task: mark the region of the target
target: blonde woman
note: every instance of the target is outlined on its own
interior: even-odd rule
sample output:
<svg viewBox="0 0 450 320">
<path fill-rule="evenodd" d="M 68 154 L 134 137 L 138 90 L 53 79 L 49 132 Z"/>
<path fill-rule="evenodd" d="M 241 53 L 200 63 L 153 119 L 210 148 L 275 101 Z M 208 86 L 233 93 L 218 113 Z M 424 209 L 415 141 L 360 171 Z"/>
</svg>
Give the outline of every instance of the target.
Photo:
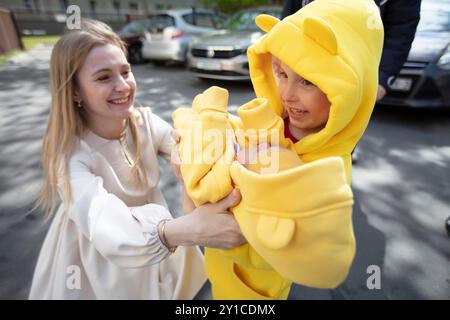
<svg viewBox="0 0 450 320">
<path fill-rule="evenodd" d="M 157 186 L 160 170 L 157 159 L 158 154 L 169 160 L 172 147 L 171 127 L 147 108 L 133 108 L 136 84 L 125 55 L 126 49 L 116 34 L 106 25 L 98 21 L 84 20 L 80 30 L 74 30 L 65 34 L 54 47 L 51 59 L 51 82 L 52 104 L 43 144 L 43 160 L 44 182 L 38 204 L 46 206 L 48 219 L 56 211 L 38 259 L 30 292 L 30 299 L 193 299 L 206 280 L 202 253 L 196 245 L 229 248 L 246 242 L 233 216 L 226 211 L 240 201 L 239 192 L 235 191 L 220 202 L 199 207 L 187 215 L 173 219 Z M 55 211 L 59 199 L 62 203 Z"/>
</svg>

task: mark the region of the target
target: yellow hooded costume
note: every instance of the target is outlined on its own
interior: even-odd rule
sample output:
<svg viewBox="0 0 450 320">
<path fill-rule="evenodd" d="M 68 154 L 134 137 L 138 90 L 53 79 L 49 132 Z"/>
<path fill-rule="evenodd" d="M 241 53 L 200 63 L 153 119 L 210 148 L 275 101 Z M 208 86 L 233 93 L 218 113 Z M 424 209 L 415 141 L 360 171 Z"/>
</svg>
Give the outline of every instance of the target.
<svg viewBox="0 0 450 320">
<path fill-rule="evenodd" d="M 295 149 L 303 161 L 308 162 L 330 156 L 340 156 L 344 159 L 348 181 L 351 181 L 351 153 L 367 127 L 375 102 L 378 84 L 378 68 L 381 57 L 383 41 L 383 28 L 378 8 L 372 0 L 316 0 L 307 5 L 296 13 L 280 21 L 268 15 L 257 16 L 256 22 L 267 34 L 247 50 L 251 78 L 257 97 L 266 97 L 276 114 L 282 115 L 283 109 L 272 70 L 272 55 L 281 60 L 297 73 L 320 88 L 326 95 L 331 104 L 329 119 L 325 128 L 319 132 L 306 137 L 295 144 Z"/>
<path fill-rule="evenodd" d="M 179 109 L 173 114 L 175 128 L 181 132 L 180 156 L 182 160 L 181 169 L 188 193 L 197 205 L 219 200 L 232 190 L 233 184 L 241 190 L 242 202 L 232 210 L 249 244 L 229 250 L 206 249 L 206 267 L 215 299 L 287 299 L 291 282 L 319 288 L 334 288 L 345 280 L 355 253 L 355 244 L 352 225 L 351 165 L 350 154 L 366 128 L 374 105 L 378 85 L 377 76 L 383 40 L 382 24 L 376 5 L 370 0 L 317 0 L 282 21 L 267 15 L 260 15 L 255 21 L 267 34 L 248 49 L 251 78 L 258 98 L 239 108 L 237 118 L 226 114 L 227 96 L 217 88 L 210 89 L 195 98 L 192 109 Z M 267 133 L 257 133 L 255 138 L 241 130 L 250 128 L 275 130 L 282 133 L 283 123 L 280 117 L 283 111 L 272 69 L 272 55 L 278 58 L 303 77 L 318 86 L 326 95 L 331 104 L 329 119 L 323 130 L 305 137 L 294 144 L 280 134 L 275 144 L 295 151 L 304 164 L 286 166 L 285 170 L 268 174 L 261 174 L 248 169 L 235 161 L 235 143 L 247 148 L 253 141 L 268 140 Z M 218 147 L 210 147 L 213 137 L 224 142 Z M 210 129 L 217 132 L 210 135 Z M 280 157 L 280 163 L 287 159 Z"/>
</svg>

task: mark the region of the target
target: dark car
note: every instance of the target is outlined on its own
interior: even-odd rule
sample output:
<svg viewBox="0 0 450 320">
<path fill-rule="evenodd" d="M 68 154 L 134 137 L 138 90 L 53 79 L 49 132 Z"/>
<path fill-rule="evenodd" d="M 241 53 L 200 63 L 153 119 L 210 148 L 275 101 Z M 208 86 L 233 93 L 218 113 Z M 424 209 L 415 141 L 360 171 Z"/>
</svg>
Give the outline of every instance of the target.
<svg viewBox="0 0 450 320">
<path fill-rule="evenodd" d="M 450 0 L 423 0 L 421 7 L 421 17 L 413 43 L 407 60 L 398 76 L 395 80 L 388 83 L 390 89 L 388 93 L 379 103 L 384 104 L 411 107 L 450 107 Z"/>
<path fill-rule="evenodd" d="M 142 48 L 144 36 L 146 31 L 151 27 L 151 19 L 141 19 L 132 21 L 123 27 L 118 33 L 121 38 L 126 44 L 128 48 L 128 59 L 130 63 L 139 63 L 143 62 Z"/>
</svg>

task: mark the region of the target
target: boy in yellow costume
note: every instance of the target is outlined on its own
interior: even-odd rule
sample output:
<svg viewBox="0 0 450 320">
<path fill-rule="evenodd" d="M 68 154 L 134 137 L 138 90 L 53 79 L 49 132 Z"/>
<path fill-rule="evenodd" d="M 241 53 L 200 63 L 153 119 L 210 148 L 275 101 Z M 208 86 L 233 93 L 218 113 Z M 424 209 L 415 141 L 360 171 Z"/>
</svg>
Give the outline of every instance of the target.
<svg viewBox="0 0 450 320">
<path fill-rule="evenodd" d="M 174 124 L 181 134 L 180 156 L 182 160 L 181 169 L 188 193 L 197 205 L 206 202 L 215 202 L 232 190 L 233 184 L 241 189 L 242 202 L 232 209 L 249 244 L 230 250 L 206 250 L 206 269 L 212 285 L 213 295 L 215 299 L 287 299 L 291 282 L 319 288 L 334 288 L 345 280 L 354 256 L 355 246 L 351 217 L 352 194 L 349 186 L 351 177 L 351 152 L 366 128 L 374 105 L 377 89 L 377 75 L 383 40 L 383 30 L 377 7 L 371 0 L 317 0 L 282 21 L 266 15 L 259 16 L 255 21 L 267 34 L 248 49 L 250 72 L 257 99 L 239 108 L 237 118 L 226 114 L 227 99 L 215 89 L 198 96 L 194 100 L 192 109 L 177 110 L 174 114 Z M 282 171 L 266 174 L 255 172 L 236 161 L 236 144 L 245 149 L 256 145 L 262 141 L 295 152 L 304 164 L 290 164 Z M 214 128 L 222 133 L 222 147 L 208 148 L 212 135 L 205 139 L 205 133 Z M 283 133 L 276 139 L 266 133 L 253 135 L 239 132 L 250 127 Z M 191 158 L 198 154 L 208 155 L 208 161 L 198 162 Z M 279 163 L 284 163 L 285 155 L 280 153 Z M 274 114 L 266 112 L 269 105 Z M 272 60 L 276 64 L 274 76 Z M 248 116 L 254 109 L 260 116 L 255 113 Z"/>
</svg>

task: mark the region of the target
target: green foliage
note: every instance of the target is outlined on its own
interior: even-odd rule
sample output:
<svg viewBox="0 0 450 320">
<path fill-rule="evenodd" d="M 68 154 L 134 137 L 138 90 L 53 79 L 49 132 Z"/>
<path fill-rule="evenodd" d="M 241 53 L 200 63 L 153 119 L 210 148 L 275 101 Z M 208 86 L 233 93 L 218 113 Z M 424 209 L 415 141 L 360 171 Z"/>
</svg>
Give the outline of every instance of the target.
<svg viewBox="0 0 450 320">
<path fill-rule="evenodd" d="M 53 45 L 58 41 L 61 36 L 52 36 L 54 35 L 48 36 L 22 36 L 22 41 L 24 45 L 25 50 L 29 50 L 33 48 L 35 46 L 40 43 L 47 45 Z"/>
<path fill-rule="evenodd" d="M 38 44 L 41 43 L 47 45 L 53 45 L 58 41 L 61 36 L 22 36 L 22 42 L 24 46 L 24 50 L 27 51 L 33 48 Z M 4 63 L 10 58 L 14 56 L 23 52 L 24 51 L 18 50 L 13 50 L 0 56 L 0 65 Z"/>
<path fill-rule="evenodd" d="M 7 53 L 0 55 L 0 65 L 4 63 L 10 58 L 16 55 L 22 51 L 19 50 L 15 50 L 11 51 Z"/>
</svg>

